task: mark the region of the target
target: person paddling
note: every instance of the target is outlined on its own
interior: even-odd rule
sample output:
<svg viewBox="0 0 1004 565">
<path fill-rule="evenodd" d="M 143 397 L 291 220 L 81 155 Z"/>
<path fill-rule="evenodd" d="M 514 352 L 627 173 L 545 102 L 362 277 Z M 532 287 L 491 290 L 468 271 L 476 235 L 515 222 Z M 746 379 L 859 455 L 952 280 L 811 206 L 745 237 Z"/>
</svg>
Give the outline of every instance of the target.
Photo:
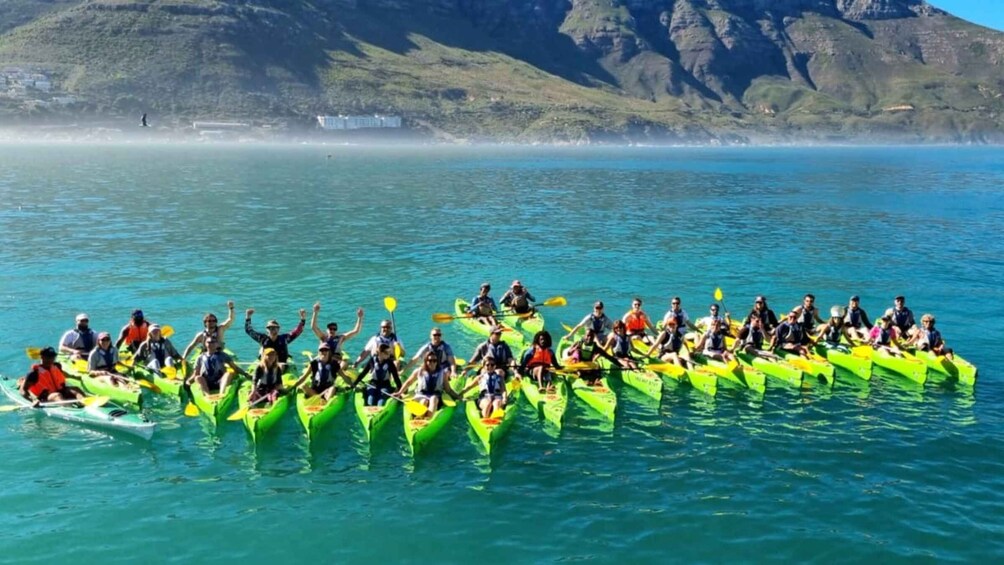
<svg viewBox="0 0 1004 565">
<path fill-rule="evenodd" d="M 655 334 L 656 330 L 649 317 L 642 309 L 642 299 L 636 296 L 632 301 L 631 309 L 623 316 L 621 320 L 625 325 L 628 337 L 640 340 L 647 344 L 651 343 L 651 339 L 646 331 L 650 331 Z"/>
<path fill-rule="evenodd" d="M 773 333 L 769 348 L 772 351 L 778 348 L 795 353 L 804 357 L 808 357 L 808 351 L 804 344 L 804 332 L 801 325 L 798 322 L 798 313 L 793 310 L 787 314 L 787 318 L 776 327 Z"/>
<path fill-rule="evenodd" d="M 102 332 L 98 334 L 98 345 L 93 349 L 88 357 L 88 372 L 93 376 L 105 379 L 115 385 L 119 385 L 129 381 L 130 379 L 117 371 L 117 366 L 119 362 L 118 350 L 112 347 L 110 334 L 107 332 Z"/>
<path fill-rule="evenodd" d="M 354 367 L 358 367 L 366 357 L 371 357 L 376 356 L 380 348 L 384 345 L 389 346 L 392 355 L 398 369 L 402 368 L 400 359 L 407 355 L 404 347 L 395 333 L 392 320 L 381 320 L 379 332 L 368 340 L 366 344 L 353 364 Z"/>
<path fill-rule="evenodd" d="M 725 340 L 726 334 L 724 330 L 722 320 L 718 319 L 713 319 L 709 328 L 706 332 L 702 334 L 695 346 L 695 350 L 700 350 L 705 357 L 725 362 L 732 362 L 735 358 L 726 346 Z"/>
<path fill-rule="evenodd" d="M 601 301 L 596 301 L 592 312 L 586 316 L 562 338 L 566 340 L 571 339 L 580 328 L 592 329 L 601 342 L 605 341 L 608 335 L 612 330 L 613 322 L 604 312 L 604 303 Z"/>
<path fill-rule="evenodd" d="M 284 368 L 289 361 L 290 356 L 288 347 L 303 331 L 306 320 L 306 310 L 301 308 L 299 312 L 299 322 L 291 332 L 279 334 L 280 325 L 276 319 L 270 320 L 266 325 L 266 334 L 255 331 L 252 325 L 253 308 L 246 309 L 245 330 L 247 335 L 264 349 L 270 348 L 276 351 L 278 361 Z"/>
<path fill-rule="evenodd" d="M 921 319 L 922 329 L 909 338 L 907 345 L 913 345 L 918 349 L 922 351 L 929 351 L 937 355 L 946 357 L 949 361 L 954 359 L 954 353 L 952 348 L 947 347 L 943 339 L 941 332 L 935 328 L 935 317 L 930 314 L 924 314 Z"/>
<path fill-rule="evenodd" d="M 855 340 L 860 342 L 867 341 L 869 333 L 873 325 L 869 319 L 867 313 L 860 306 L 860 296 L 854 295 L 849 298 L 849 303 L 844 316 L 845 327 Z"/>
<path fill-rule="evenodd" d="M 203 347 L 207 338 L 212 338 L 217 341 L 221 349 L 225 348 L 225 332 L 233 325 L 235 305 L 233 301 L 227 301 L 228 317 L 222 324 L 218 323 L 217 315 L 210 313 L 205 314 L 203 318 L 203 329 L 196 333 L 191 341 L 184 350 L 182 355 L 183 359 L 188 359 L 195 347 Z"/>
<path fill-rule="evenodd" d="M 626 326 L 623 321 L 617 320 L 613 326 L 613 331 L 608 337 L 604 343 L 603 348 L 609 352 L 616 359 L 622 368 L 633 370 L 638 369 L 637 361 L 631 356 L 632 346 L 631 340 L 626 331 Z"/>
<path fill-rule="evenodd" d="M 352 385 L 353 390 L 368 374 L 373 373 L 364 390 L 364 402 L 366 406 L 383 406 L 386 402 L 389 395 L 401 388 L 401 382 L 391 345 L 387 343 L 382 343 L 377 346 L 376 354 L 369 356 L 367 363 Z M 396 386 L 392 386 L 391 380 L 392 378 Z"/>
<path fill-rule="evenodd" d="M 176 367 L 183 358 L 169 340 L 163 336 L 160 326 L 152 323 L 149 327 L 147 339 L 141 343 L 134 355 L 134 362 L 139 363 L 145 363 L 148 368 L 158 372 L 167 367 Z"/>
<path fill-rule="evenodd" d="M 333 354 L 331 346 L 323 341 L 318 345 L 317 356 L 309 361 L 295 387 L 301 387 L 305 398 L 310 398 L 320 395 L 325 401 L 330 400 L 336 391 L 335 383 L 339 374 L 346 383 L 351 383 L 351 377 L 342 370 L 342 360 Z"/>
<path fill-rule="evenodd" d="M 452 348 L 442 337 L 442 330 L 438 327 L 433 327 L 430 333 L 430 341 L 421 347 L 413 358 L 409 361 L 408 365 L 411 365 L 420 360 L 425 358 L 426 355 L 431 353 L 435 355 L 439 361 L 439 366 L 442 367 L 448 378 L 452 377 L 455 371 L 456 361 Z"/>
<path fill-rule="evenodd" d="M 590 363 L 595 361 L 597 357 L 603 357 L 616 364 L 621 363 L 604 349 L 595 332 L 592 328 L 587 328 L 584 336 L 570 345 L 564 352 L 566 360 L 583 363 Z M 579 377 L 585 382 L 591 386 L 598 384 L 602 378 L 602 371 L 599 367 L 595 369 L 586 369 L 578 372 Z"/>
<path fill-rule="evenodd" d="M 441 364 L 437 353 L 429 351 L 423 358 L 423 363 L 420 367 L 416 368 L 396 392 L 394 396 L 400 399 L 413 383 L 416 385 L 414 399 L 424 405 L 430 414 L 438 410 L 442 402 L 442 394 L 447 393 L 456 399 L 459 397 L 449 384 L 450 379 L 446 368 Z"/>
<path fill-rule="evenodd" d="M 489 356 L 484 358 L 478 374 L 472 382 L 457 395 L 462 398 L 469 390 L 475 387 L 479 387 L 479 394 L 476 401 L 483 418 L 489 418 L 495 411 L 504 410 L 508 402 L 508 393 L 505 383 L 506 370 L 497 364 L 495 359 Z"/>
<path fill-rule="evenodd" d="M 536 380 L 538 388 L 543 389 L 546 385 L 548 393 L 554 391 L 551 368 L 560 370 L 562 368 L 552 348 L 552 337 L 546 330 L 535 333 L 532 347 L 523 354 L 517 373 L 520 377 L 528 376 Z"/>
<path fill-rule="evenodd" d="M 499 310 L 494 300 L 489 294 L 491 287 L 489 283 L 486 282 L 481 285 L 479 293 L 470 302 L 468 306 L 468 313 L 479 322 L 484 325 L 493 326 L 497 324 L 495 315 Z"/>
<path fill-rule="evenodd" d="M 65 332 L 60 341 L 59 351 L 64 354 L 69 355 L 71 360 L 86 359 L 97 344 L 97 335 L 93 330 L 89 328 L 89 316 L 85 313 L 81 313 L 76 316 L 76 327 Z"/>
<path fill-rule="evenodd" d="M 498 368 L 508 371 L 514 364 L 514 355 L 509 345 L 502 341 L 502 336 L 503 332 L 501 327 L 495 326 L 490 330 L 490 334 L 488 339 L 477 346 L 469 361 L 470 365 L 474 366 L 485 359 L 489 357 L 493 358 Z"/>
<path fill-rule="evenodd" d="M 721 327 L 727 335 L 731 335 L 731 325 L 732 321 L 729 312 L 725 313 L 724 317 L 720 315 L 719 305 L 716 302 L 709 305 L 709 315 L 701 318 L 696 323 L 697 327 L 706 329 L 710 328 L 713 322 L 717 320 L 721 323 Z"/>
<path fill-rule="evenodd" d="M 650 357 L 658 350 L 658 358 L 663 361 L 670 362 L 685 368 L 689 365 L 690 361 L 683 335 L 678 331 L 676 318 L 671 317 L 663 327 L 647 352 L 645 356 Z"/>
<path fill-rule="evenodd" d="M 135 353 L 139 346 L 146 340 L 150 324 L 145 318 L 142 310 L 137 309 L 132 312 L 130 320 L 121 330 L 118 338 L 115 343 L 115 348 L 120 349 L 124 343 L 129 351 Z"/>
<path fill-rule="evenodd" d="M 55 361 L 57 355 L 55 350 L 51 347 L 45 347 L 39 352 L 40 358 L 40 363 L 34 364 L 26 375 L 18 381 L 18 390 L 23 397 L 32 402 L 32 406 L 37 408 L 42 403 L 76 399 L 81 400 L 87 396 L 79 388 L 67 385 L 61 365 Z"/>
<path fill-rule="evenodd" d="M 882 317 L 872 329 L 869 335 L 869 341 L 873 348 L 901 358 L 903 355 L 898 346 L 899 337 L 899 333 L 894 324 L 891 316 L 886 315 Z"/>
<path fill-rule="evenodd" d="M 322 333 L 317 323 L 318 313 L 320 312 L 321 306 L 319 302 L 314 304 L 312 314 L 310 326 L 312 331 L 319 341 L 323 342 L 328 344 L 332 357 L 341 362 L 343 368 L 347 368 L 347 361 L 343 359 L 345 357 L 343 349 L 346 341 L 359 334 L 362 324 L 364 312 L 362 308 L 358 308 L 356 312 L 356 323 L 353 329 L 343 334 L 338 334 L 338 324 L 335 322 L 328 322 L 326 326 L 326 333 Z"/>
<path fill-rule="evenodd" d="M 197 384 L 205 396 L 226 390 L 232 379 L 231 374 L 225 369 L 229 368 L 235 373 L 251 379 L 251 375 L 242 369 L 221 349 L 220 343 L 215 337 L 208 337 L 204 342 L 204 352 L 197 358 L 193 375 L 188 379 L 187 384 Z"/>
<path fill-rule="evenodd" d="M 517 314 L 529 314 L 535 312 L 534 303 L 536 300 L 522 284 L 519 280 L 514 280 L 509 288 L 500 300 L 500 305 L 507 308 Z"/>
<path fill-rule="evenodd" d="M 279 363 L 277 351 L 273 348 L 268 347 L 263 350 L 261 362 L 256 366 L 252 379 L 252 389 L 248 398 L 248 404 L 252 406 L 256 403 L 272 404 L 278 399 L 280 395 L 285 394 L 286 390 L 283 385 L 282 378 L 284 367 Z"/>
</svg>

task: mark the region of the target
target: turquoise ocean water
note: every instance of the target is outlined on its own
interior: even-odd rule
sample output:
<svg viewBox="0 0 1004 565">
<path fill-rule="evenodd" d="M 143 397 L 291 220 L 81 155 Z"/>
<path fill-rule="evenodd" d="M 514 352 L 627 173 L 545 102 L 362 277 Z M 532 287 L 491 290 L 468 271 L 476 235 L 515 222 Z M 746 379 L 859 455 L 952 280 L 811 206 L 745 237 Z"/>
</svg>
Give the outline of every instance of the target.
<svg viewBox="0 0 1004 565">
<path fill-rule="evenodd" d="M 255 307 L 258 326 L 273 317 L 292 327 L 298 309 L 322 301 L 322 318 L 350 328 L 357 305 L 366 309 L 364 336 L 348 343 L 353 355 L 378 327 L 384 295 L 396 296 L 399 333 L 412 353 L 427 336 L 431 312 L 450 311 L 455 297 L 469 298 L 484 279 L 493 282 L 496 298 L 516 277 L 538 297 L 567 296 L 569 307 L 547 310 L 549 328 L 577 321 L 600 298 L 619 316 L 637 294 L 660 317 L 676 294 L 692 316 L 705 313 L 717 285 L 733 313 L 745 312 L 759 292 L 780 312 L 813 291 L 824 311 L 856 293 L 874 318 L 901 292 L 916 313 L 934 312 L 947 340 L 981 368 L 975 391 L 935 382 L 921 388 L 896 378 L 877 376 L 868 384 L 840 374 L 834 388 L 797 390 L 770 383 L 763 399 L 722 385 L 716 398 L 669 384 L 659 405 L 623 386 L 614 426 L 574 401 L 560 435 L 539 422 L 527 406 L 491 461 L 476 446 L 461 414 L 413 461 L 397 419 L 368 447 L 350 407 L 309 447 L 292 412 L 257 449 L 237 422 L 213 433 L 201 419 L 184 418 L 177 402 L 155 397 L 145 411 L 160 427 L 150 443 L 94 432 L 24 413 L 0 414 L 0 563 L 130 563 L 323 559 L 336 562 L 494 562 L 987 561 L 1004 557 L 1004 448 L 1000 354 L 1004 264 L 1004 150 L 983 148 L 617 149 L 258 147 L 0 146 L 0 373 L 17 374 L 27 369 L 24 347 L 54 343 L 80 310 L 88 312 L 95 328 L 118 331 L 134 307 L 179 330 L 174 342 L 185 345 L 207 310 L 224 316 L 226 299 L 237 301 L 238 320 L 227 341 L 246 360 L 255 349 L 239 328 L 244 308 Z M 466 358 L 479 340 L 448 324 L 446 339 Z M 316 346 L 305 334 L 292 350 Z"/>
</svg>

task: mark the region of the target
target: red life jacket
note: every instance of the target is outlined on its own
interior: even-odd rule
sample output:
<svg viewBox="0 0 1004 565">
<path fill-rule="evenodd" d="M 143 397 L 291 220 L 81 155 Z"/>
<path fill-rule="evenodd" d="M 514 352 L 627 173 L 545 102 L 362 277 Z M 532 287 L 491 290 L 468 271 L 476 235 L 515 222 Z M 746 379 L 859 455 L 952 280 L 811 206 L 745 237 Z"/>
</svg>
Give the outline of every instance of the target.
<svg viewBox="0 0 1004 565">
<path fill-rule="evenodd" d="M 45 369 L 40 363 L 32 366 L 32 371 L 35 371 L 38 377 L 37 382 L 28 389 L 35 397 L 41 398 L 43 394 L 50 394 L 61 390 L 65 387 L 66 381 L 65 376 L 58 365 L 54 364 L 49 370 Z"/>
<path fill-rule="evenodd" d="M 646 325 L 647 315 L 643 312 L 630 311 L 625 316 L 625 321 L 626 329 L 629 333 L 644 332 L 647 326 Z"/>
<path fill-rule="evenodd" d="M 126 327 L 125 343 L 131 345 L 138 344 L 146 340 L 148 333 L 149 322 L 145 321 L 139 326 L 135 326 L 131 320 L 130 322 Z"/>
<path fill-rule="evenodd" d="M 553 364 L 554 359 L 553 355 L 549 349 L 538 348 L 535 349 L 535 350 L 531 358 L 527 364 L 528 369 L 538 366 L 549 366 Z"/>
</svg>

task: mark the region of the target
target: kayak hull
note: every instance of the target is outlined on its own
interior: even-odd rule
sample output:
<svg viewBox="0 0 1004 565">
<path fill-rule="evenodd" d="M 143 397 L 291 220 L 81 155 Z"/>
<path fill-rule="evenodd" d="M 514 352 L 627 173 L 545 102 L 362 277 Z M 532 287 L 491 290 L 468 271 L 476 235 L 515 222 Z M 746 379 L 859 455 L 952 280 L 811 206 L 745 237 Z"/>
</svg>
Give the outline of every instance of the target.
<svg viewBox="0 0 1004 565">
<path fill-rule="evenodd" d="M 522 391 L 529 403 L 542 415 L 545 420 L 560 429 L 562 425 L 562 421 L 566 412 L 568 403 L 568 391 L 565 381 L 556 377 L 553 382 L 554 392 L 548 392 L 537 387 L 536 381 L 531 377 L 527 377 L 522 380 Z"/>
<path fill-rule="evenodd" d="M 330 399 L 326 401 L 319 395 L 306 399 L 302 393 L 297 393 L 295 399 L 296 408 L 298 419 L 305 431 L 309 442 L 319 433 L 322 428 L 344 409 L 348 402 L 349 392 L 340 392 L 332 395 Z"/>
<path fill-rule="evenodd" d="M 150 440 L 155 432 L 156 424 L 147 420 L 143 415 L 130 413 L 110 401 L 102 406 L 75 407 L 69 406 L 57 406 L 33 410 L 25 407 L 26 412 L 43 414 L 54 419 L 83 425 L 90 428 L 104 431 L 128 434 L 146 440 Z M 17 390 L 16 381 L 5 377 L 0 377 L 0 388 L 8 399 L 18 405 L 27 407 L 32 404 L 28 400 L 23 398 Z"/>
<path fill-rule="evenodd" d="M 954 359 L 950 360 L 943 356 L 939 356 L 929 351 L 917 350 L 911 350 L 911 353 L 918 359 L 925 363 L 926 365 L 934 374 L 956 379 L 959 383 L 970 387 L 974 386 L 978 373 L 978 369 L 972 364 L 957 354 L 953 354 Z"/>
<path fill-rule="evenodd" d="M 914 357 L 899 357 L 873 348 L 871 354 L 871 359 L 875 366 L 877 366 L 904 377 L 918 384 L 925 385 L 927 378 L 927 364 L 920 360 Z"/>
<path fill-rule="evenodd" d="M 663 387 L 662 378 L 653 371 L 642 368 L 635 370 L 624 369 L 618 365 L 616 367 L 612 362 L 605 358 L 601 358 L 596 362 L 602 369 L 608 371 L 610 375 L 619 377 L 625 384 L 656 400 L 661 400 Z"/>
<path fill-rule="evenodd" d="M 807 358 L 801 356 L 796 353 L 784 350 L 779 348 L 774 352 L 791 364 L 797 367 L 808 376 L 816 379 L 828 386 L 833 386 L 835 378 L 835 367 L 824 358 L 817 355 L 811 355 Z"/>
<path fill-rule="evenodd" d="M 383 406 L 366 406 L 363 391 L 359 391 L 354 394 L 354 404 L 356 413 L 364 431 L 367 442 L 371 442 L 374 435 L 390 418 L 396 412 L 399 402 L 392 399 L 388 399 Z"/>
<path fill-rule="evenodd" d="M 862 356 L 856 355 L 844 346 L 834 347 L 828 346 L 824 344 L 820 344 L 814 347 L 815 353 L 825 358 L 833 365 L 838 368 L 842 369 L 859 378 L 867 381 L 871 380 L 873 365 L 871 358 Z"/>
<path fill-rule="evenodd" d="M 85 392 L 98 396 L 106 396 L 115 403 L 132 405 L 141 407 L 143 398 L 141 389 L 139 385 L 131 382 L 120 386 L 112 384 L 108 379 L 92 376 L 85 371 L 81 371 L 74 367 L 74 362 L 62 355 L 59 360 L 65 376 L 71 385 L 78 386 Z"/>
<path fill-rule="evenodd" d="M 592 386 L 588 384 L 578 377 L 572 381 L 571 388 L 572 392 L 587 405 L 611 422 L 615 421 L 615 415 L 617 404 L 617 397 L 613 390 L 610 388 L 608 379 L 604 377 L 599 380 L 597 384 Z"/>
<path fill-rule="evenodd" d="M 236 396 L 237 388 L 237 383 L 233 380 L 225 390 L 214 393 L 204 394 L 198 384 L 193 384 L 191 387 L 192 402 L 196 405 L 203 414 L 205 414 L 214 425 L 219 425 L 224 414 L 229 410 L 233 403 Z"/>
<path fill-rule="evenodd" d="M 511 382 L 507 384 L 508 396 L 508 402 L 504 410 L 505 414 L 502 418 L 482 418 L 476 399 L 465 402 L 465 412 L 471 428 L 480 441 L 486 452 L 489 456 L 496 449 L 500 440 L 512 425 L 516 415 L 519 396 L 519 391 Z"/>
<path fill-rule="evenodd" d="M 665 379 L 671 379 L 681 383 L 688 383 L 701 392 L 710 396 L 715 396 L 717 389 L 717 376 L 712 373 L 703 370 L 697 371 L 674 365 L 660 370 L 650 369 L 654 371 Z M 636 339 L 631 343 L 643 355 L 648 351 L 649 346 Z M 662 365 L 673 365 L 655 356 L 645 356 L 649 364 L 656 363 Z"/>
<path fill-rule="evenodd" d="M 459 298 L 455 302 L 454 314 L 456 321 L 458 321 L 462 327 L 478 335 L 481 335 L 486 337 L 490 335 L 490 326 L 481 323 L 477 320 L 467 315 L 468 302 Z M 522 333 L 510 325 L 501 318 L 497 318 L 503 328 L 502 341 L 508 344 L 516 351 L 522 351 L 528 344 Z"/>
<path fill-rule="evenodd" d="M 758 355 L 746 353 L 737 353 L 736 355 L 739 360 L 744 366 L 753 368 L 762 372 L 766 375 L 794 387 L 801 387 L 803 380 L 803 371 L 800 369 L 782 360 L 774 360 L 765 358 Z"/>
<path fill-rule="evenodd" d="M 766 387 L 766 375 L 757 369 L 743 366 L 737 363 L 731 370 L 726 363 L 716 360 L 710 359 L 702 355 L 696 354 L 692 356 L 693 361 L 718 377 L 719 381 L 723 380 L 735 386 L 751 390 L 761 395 L 765 393 Z"/>
<path fill-rule="evenodd" d="M 250 435 L 253 442 L 257 443 L 261 437 L 276 425 L 282 418 L 289 406 L 289 395 L 283 395 L 270 404 L 262 402 L 255 406 L 249 408 L 243 419 L 244 424 Z M 241 409 L 249 406 L 248 399 L 253 389 L 252 383 L 248 381 L 242 384 L 238 393 L 238 402 Z"/>
</svg>

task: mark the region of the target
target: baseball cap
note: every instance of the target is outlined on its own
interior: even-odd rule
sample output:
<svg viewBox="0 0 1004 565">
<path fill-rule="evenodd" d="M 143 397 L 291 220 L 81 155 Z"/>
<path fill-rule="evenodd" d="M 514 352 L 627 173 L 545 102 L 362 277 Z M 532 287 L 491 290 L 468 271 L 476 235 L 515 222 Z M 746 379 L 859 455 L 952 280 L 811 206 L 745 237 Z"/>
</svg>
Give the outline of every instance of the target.
<svg viewBox="0 0 1004 565">
<path fill-rule="evenodd" d="M 494 334 L 495 333 L 502 333 L 503 331 L 502 327 L 497 325 L 491 328 L 490 333 Z"/>
<path fill-rule="evenodd" d="M 83 321 L 89 321 L 89 316 L 85 313 L 79 313 L 76 317 L 76 321 L 78 322 Z"/>
<path fill-rule="evenodd" d="M 109 338 L 111 337 L 109 333 L 107 332 L 100 332 L 97 337 L 99 341 L 100 340 L 105 338 Z"/>
<path fill-rule="evenodd" d="M 604 303 L 601 301 L 596 301 L 594 304 L 594 308 L 602 308 L 604 307 Z"/>
<path fill-rule="evenodd" d="M 514 280 L 511 285 L 513 287 L 518 287 L 522 286 L 520 281 L 517 279 L 518 280 Z"/>
<path fill-rule="evenodd" d="M 861 298 L 857 295 L 852 295 L 849 300 L 852 301 L 859 301 L 860 299 Z"/>
<path fill-rule="evenodd" d="M 53 347 L 46 347 L 40 350 L 39 354 L 41 358 L 56 358 L 57 354 Z"/>
<path fill-rule="evenodd" d="M 140 318 L 144 317 L 144 314 L 142 310 L 138 309 L 137 309 L 132 312 L 131 316 L 135 318 Z"/>
<path fill-rule="evenodd" d="M 280 325 L 277 320 L 274 319 L 269 321 L 268 322 L 265 327 L 268 328 L 274 327 L 279 329 Z"/>
<path fill-rule="evenodd" d="M 150 332 L 162 330 L 160 326 L 156 324 L 153 324 L 149 326 L 148 331 Z"/>
<path fill-rule="evenodd" d="M 276 354 L 276 350 L 273 348 L 265 348 L 262 353 L 264 357 L 265 356 L 272 354 Z"/>
<path fill-rule="evenodd" d="M 321 342 L 318 346 L 318 351 L 326 350 L 330 350 L 330 346 L 325 342 Z"/>
</svg>

